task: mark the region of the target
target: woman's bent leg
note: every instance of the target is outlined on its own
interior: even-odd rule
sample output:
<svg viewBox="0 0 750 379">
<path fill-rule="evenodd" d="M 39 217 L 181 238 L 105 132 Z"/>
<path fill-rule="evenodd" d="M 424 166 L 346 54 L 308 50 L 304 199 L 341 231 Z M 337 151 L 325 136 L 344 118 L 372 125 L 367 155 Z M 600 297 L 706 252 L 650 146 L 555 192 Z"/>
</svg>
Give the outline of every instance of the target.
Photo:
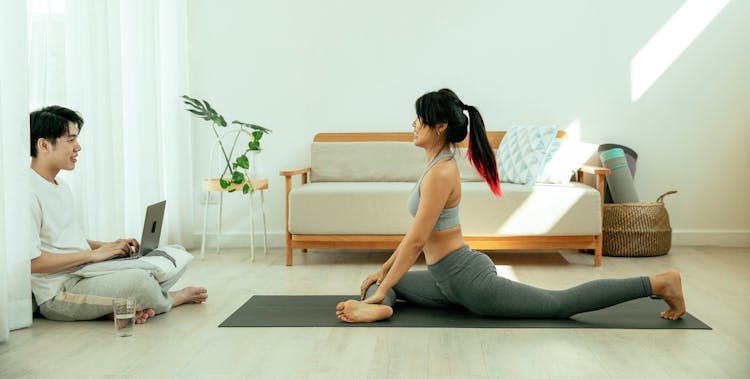
<svg viewBox="0 0 750 379">
<path fill-rule="evenodd" d="M 361 301 L 351 300 L 339 303 L 337 307 L 337 317 L 341 320 L 347 322 L 371 322 L 389 318 L 392 314 L 397 297 L 410 303 L 428 307 L 449 307 L 453 305 L 437 286 L 436 282 L 428 271 L 409 271 L 402 278 L 386 295 L 384 300 L 379 304 L 368 304 Z M 373 284 L 366 290 L 365 299 L 375 293 L 380 286 Z"/>
</svg>

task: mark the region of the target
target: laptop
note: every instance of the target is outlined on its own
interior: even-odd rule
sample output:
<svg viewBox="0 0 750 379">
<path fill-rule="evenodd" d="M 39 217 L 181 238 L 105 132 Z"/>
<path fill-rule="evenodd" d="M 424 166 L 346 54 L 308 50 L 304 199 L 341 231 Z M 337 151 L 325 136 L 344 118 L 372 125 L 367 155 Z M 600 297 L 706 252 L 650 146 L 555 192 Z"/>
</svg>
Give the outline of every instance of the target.
<svg viewBox="0 0 750 379">
<path fill-rule="evenodd" d="M 158 202 L 147 207 L 140 244 L 140 250 L 133 252 L 129 258 L 137 258 L 148 254 L 157 248 L 159 244 L 162 226 L 165 212 L 166 200 Z"/>
</svg>

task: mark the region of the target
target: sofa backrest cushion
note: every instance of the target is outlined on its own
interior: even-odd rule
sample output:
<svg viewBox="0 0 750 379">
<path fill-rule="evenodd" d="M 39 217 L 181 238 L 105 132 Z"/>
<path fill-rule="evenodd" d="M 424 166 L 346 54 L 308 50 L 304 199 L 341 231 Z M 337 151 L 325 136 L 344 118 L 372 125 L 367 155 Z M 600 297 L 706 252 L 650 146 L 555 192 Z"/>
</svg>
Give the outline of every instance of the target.
<svg viewBox="0 0 750 379">
<path fill-rule="evenodd" d="M 467 148 L 458 148 L 454 151 L 456 152 L 455 157 L 459 170 L 462 183 L 463 182 L 477 182 L 482 181 L 482 179 L 475 167 L 471 163 L 468 157 L 467 152 Z"/>
<path fill-rule="evenodd" d="M 310 181 L 315 182 L 416 182 L 424 166 L 424 150 L 408 142 L 313 142 L 311 150 L 311 167 L 312 171 Z"/>
<path fill-rule="evenodd" d="M 425 161 L 424 150 L 409 142 L 389 142 L 372 141 L 368 142 L 313 142 L 311 149 L 311 182 L 416 182 L 424 168 Z M 459 168 L 462 182 L 474 182 L 481 181 L 481 177 L 469 161 L 466 152 L 466 148 L 457 148 L 455 157 Z"/>
</svg>

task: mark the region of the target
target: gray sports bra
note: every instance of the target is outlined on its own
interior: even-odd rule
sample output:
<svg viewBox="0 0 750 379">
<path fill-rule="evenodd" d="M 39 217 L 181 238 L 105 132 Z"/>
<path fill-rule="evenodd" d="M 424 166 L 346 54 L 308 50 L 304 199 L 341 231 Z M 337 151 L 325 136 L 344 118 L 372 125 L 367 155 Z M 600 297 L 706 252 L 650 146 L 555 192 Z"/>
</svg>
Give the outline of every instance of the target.
<svg viewBox="0 0 750 379">
<path fill-rule="evenodd" d="M 453 157 L 455 153 L 440 153 L 430 163 L 427 168 L 417 182 L 410 194 L 407 203 L 407 209 L 413 217 L 416 215 L 420 200 L 420 194 L 419 187 L 424 177 L 429 171 L 433 167 L 442 159 L 446 157 Z M 459 205 L 452 208 L 444 208 L 441 212 L 433 230 L 437 231 L 454 227 L 460 224 L 459 215 Z"/>
</svg>

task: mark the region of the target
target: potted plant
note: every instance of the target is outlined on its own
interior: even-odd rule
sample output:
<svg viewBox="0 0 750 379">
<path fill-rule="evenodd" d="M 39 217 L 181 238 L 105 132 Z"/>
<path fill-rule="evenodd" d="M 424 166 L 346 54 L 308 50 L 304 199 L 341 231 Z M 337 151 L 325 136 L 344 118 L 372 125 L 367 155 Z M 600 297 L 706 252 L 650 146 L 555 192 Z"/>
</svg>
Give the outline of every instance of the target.
<svg viewBox="0 0 750 379">
<path fill-rule="evenodd" d="M 197 99 L 183 94 L 182 98 L 184 103 L 189 106 L 186 110 L 204 120 L 209 121 L 223 156 L 224 167 L 219 179 L 219 184 L 224 191 L 233 192 L 241 186 L 243 195 L 253 191 L 252 184 L 250 180 L 250 162 L 247 156 L 247 152 L 257 152 L 261 150 L 260 142 L 263 135 L 272 131 L 261 126 L 236 120 L 230 123 L 239 126 L 240 130 L 236 133 L 229 151 L 224 145 L 217 128 L 226 128 L 228 124 L 222 115 L 217 112 L 206 100 Z M 240 134 L 245 134 L 249 136 L 249 141 L 246 148 L 237 155 L 233 156 Z M 230 177 L 225 180 L 225 176 Z"/>
</svg>

